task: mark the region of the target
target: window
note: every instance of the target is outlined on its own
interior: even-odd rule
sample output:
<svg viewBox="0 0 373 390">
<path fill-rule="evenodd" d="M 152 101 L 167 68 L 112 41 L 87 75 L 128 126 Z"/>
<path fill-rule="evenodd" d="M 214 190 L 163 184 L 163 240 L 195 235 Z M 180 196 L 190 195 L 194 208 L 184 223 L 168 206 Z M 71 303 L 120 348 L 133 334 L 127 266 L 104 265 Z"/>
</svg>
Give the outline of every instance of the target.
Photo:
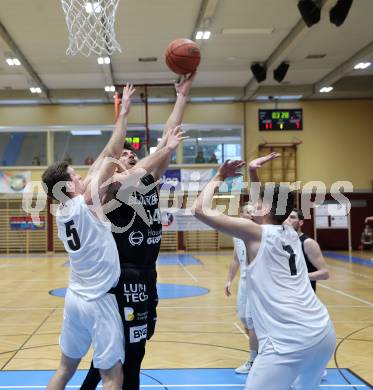
<svg viewBox="0 0 373 390">
<path fill-rule="evenodd" d="M 234 128 L 225 127 L 222 125 L 216 128 L 203 125 L 200 129 L 196 128 L 193 128 L 188 131 L 189 139 L 184 142 L 183 147 L 183 155 L 182 162 L 185 164 L 203 164 L 207 163 L 214 164 L 219 164 L 228 159 L 239 159 L 242 157 L 241 152 L 241 134 L 242 130 L 240 127 Z"/>
<path fill-rule="evenodd" d="M 111 130 L 74 130 L 73 127 L 71 131 L 56 131 L 54 134 L 54 157 L 56 161 L 65 159 L 74 165 L 91 165 L 93 162 L 101 152 L 110 139 L 112 132 Z M 145 155 L 145 130 L 129 130 L 127 133 L 127 139 L 136 149 L 139 158 L 143 158 Z"/>
<path fill-rule="evenodd" d="M 5 166 L 21 166 L 42 165 L 46 165 L 46 132 L 27 132 L 26 128 L 24 132 L 0 132 L 0 165 Z"/>
</svg>

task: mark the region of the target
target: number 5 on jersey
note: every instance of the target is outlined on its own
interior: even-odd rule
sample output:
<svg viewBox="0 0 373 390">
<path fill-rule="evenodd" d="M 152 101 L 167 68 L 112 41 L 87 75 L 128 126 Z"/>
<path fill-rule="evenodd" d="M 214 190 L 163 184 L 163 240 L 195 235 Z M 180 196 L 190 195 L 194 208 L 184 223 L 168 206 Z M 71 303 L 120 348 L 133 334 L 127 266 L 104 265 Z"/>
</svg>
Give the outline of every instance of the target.
<svg viewBox="0 0 373 390">
<path fill-rule="evenodd" d="M 74 221 L 72 220 L 65 223 L 66 231 L 67 242 L 70 249 L 74 251 L 80 250 L 81 246 L 81 245 L 79 237 L 76 229 L 74 226 Z"/>
</svg>

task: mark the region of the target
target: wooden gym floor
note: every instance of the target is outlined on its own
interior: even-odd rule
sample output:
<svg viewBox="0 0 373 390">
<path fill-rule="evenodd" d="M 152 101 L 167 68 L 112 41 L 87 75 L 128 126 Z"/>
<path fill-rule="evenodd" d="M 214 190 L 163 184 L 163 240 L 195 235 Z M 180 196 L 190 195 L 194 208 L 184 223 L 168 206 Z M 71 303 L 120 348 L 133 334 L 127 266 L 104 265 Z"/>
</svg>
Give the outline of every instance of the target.
<svg viewBox="0 0 373 390">
<path fill-rule="evenodd" d="M 191 256 L 163 253 L 158 270 L 161 295 L 167 299 L 161 299 L 158 312 L 159 321 L 155 335 L 148 345 L 147 352 L 143 365 L 144 369 L 208 368 L 234 368 L 242 364 L 247 357 L 248 343 L 235 313 L 235 297 L 226 298 L 223 289 L 231 257 L 231 251 L 223 251 L 216 253 L 190 253 Z M 58 366 L 60 354 L 58 340 L 64 302 L 62 298 L 50 295 L 49 291 L 67 286 L 69 269 L 65 264 L 67 258 L 63 253 L 52 256 L 39 255 L 31 256 L 0 256 L 0 367 L 2 371 L 21 370 L 53 370 Z M 353 262 L 349 262 L 345 252 L 337 254 L 328 252 L 328 261 L 332 279 L 318 284 L 318 296 L 327 306 L 336 328 L 339 346 L 336 356 L 339 367 L 349 368 L 366 381 L 373 384 L 373 268 L 370 263 L 373 253 L 353 252 Z M 90 353 L 83 359 L 80 368 L 88 368 L 91 357 Z M 336 363 L 333 359 L 328 366 L 334 368 Z M 0 372 L 0 389 L 9 388 L 2 385 Z M 175 298 L 175 296 L 195 295 L 195 296 Z M 338 261 L 329 257 L 339 257 Z"/>
</svg>

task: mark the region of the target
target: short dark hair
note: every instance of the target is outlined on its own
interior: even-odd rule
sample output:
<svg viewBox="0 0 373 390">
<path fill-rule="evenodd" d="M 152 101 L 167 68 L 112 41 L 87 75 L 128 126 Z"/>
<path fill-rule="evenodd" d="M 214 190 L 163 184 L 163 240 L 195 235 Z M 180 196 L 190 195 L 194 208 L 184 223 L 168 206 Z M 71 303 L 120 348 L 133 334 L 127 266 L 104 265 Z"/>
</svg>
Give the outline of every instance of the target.
<svg viewBox="0 0 373 390">
<path fill-rule="evenodd" d="M 67 171 L 69 164 L 67 161 L 59 161 L 49 166 L 44 172 L 42 176 L 42 182 L 45 184 L 46 188 L 47 195 L 52 197 L 57 200 L 53 194 L 53 189 L 56 184 L 60 182 L 64 182 L 71 181 L 70 175 Z M 65 186 L 60 190 L 67 196 L 69 196 L 67 192 Z"/>
<path fill-rule="evenodd" d="M 134 153 L 136 154 L 136 151 L 131 143 L 127 141 L 125 141 L 123 147 L 123 149 L 125 149 L 129 150 Z"/>
<path fill-rule="evenodd" d="M 294 209 L 295 203 L 295 192 L 290 190 L 289 186 L 285 185 L 277 184 L 273 184 L 273 195 L 270 213 L 271 216 L 276 223 L 281 224 L 286 220 Z M 285 194 L 283 193 L 287 193 L 286 206 L 284 214 L 277 214 L 276 211 L 278 207 L 279 198 L 280 194 Z M 261 186 L 259 197 L 263 200 L 265 192 L 265 186 Z"/>
<path fill-rule="evenodd" d="M 304 216 L 304 215 L 301 209 L 295 208 L 294 207 L 293 212 L 295 212 L 297 214 L 298 218 L 298 219 L 303 221 L 305 219 Z"/>
</svg>

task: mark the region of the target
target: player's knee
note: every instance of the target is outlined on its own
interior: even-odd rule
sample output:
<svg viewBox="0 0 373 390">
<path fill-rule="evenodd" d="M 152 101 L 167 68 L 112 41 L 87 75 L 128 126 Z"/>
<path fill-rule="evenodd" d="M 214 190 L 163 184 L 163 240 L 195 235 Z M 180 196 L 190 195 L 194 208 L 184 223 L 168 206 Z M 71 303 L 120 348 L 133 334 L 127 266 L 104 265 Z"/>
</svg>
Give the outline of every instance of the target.
<svg viewBox="0 0 373 390">
<path fill-rule="evenodd" d="M 65 356 L 67 355 L 62 354 L 60 365 L 57 371 L 58 374 L 60 378 L 67 382 L 74 374 L 79 364 L 80 360 L 81 359 L 75 359 Z"/>
<path fill-rule="evenodd" d="M 72 367 L 64 365 L 61 365 L 58 369 L 56 374 L 59 376 L 62 381 L 67 382 L 69 381 L 74 374 L 75 373 L 75 369 Z"/>
<path fill-rule="evenodd" d="M 103 388 L 106 390 L 117 390 L 121 389 L 123 381 L 123 373 L 122 364 L 119 360 L 111 369 L 104 370 L 100 369 L 100 373 L 102 378 L 103 384 Z"/>
</svg>

